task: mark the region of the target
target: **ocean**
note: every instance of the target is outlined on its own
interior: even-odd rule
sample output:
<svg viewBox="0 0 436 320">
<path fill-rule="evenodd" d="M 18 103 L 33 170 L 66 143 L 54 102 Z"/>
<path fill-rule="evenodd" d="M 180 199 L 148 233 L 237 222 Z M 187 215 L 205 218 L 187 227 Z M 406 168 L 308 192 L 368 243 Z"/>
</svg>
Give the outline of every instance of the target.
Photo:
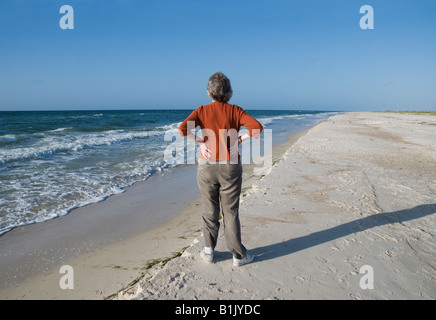
<svg viewBox="0 0 436 320">
<path fill-rule="evenodd" d="M 124 192 L 125 188 L 137 182 L 146 180 L 153 174 L 181 164 L 184 160 L 184 152 L 174 153 L 172 157 L 165 156 L 166 151 L 186 150 L 187 144 L 183 144 L 183 139 L 176 139 L 178 126 L 193 110 L 137 110 L 97 111 L 22 111 L 0 112 L 0 236 L 15 227 L 40 222 L 67 214 L 74 208 L 101 201 L 111 195 Z M 315 125 L 321 121 L 340 112 L 289 110 L 245 110 L 256 119 L 267 129 L 271 129 L 273 144 L 284 142 L 289 135 Z"/>
</svg>

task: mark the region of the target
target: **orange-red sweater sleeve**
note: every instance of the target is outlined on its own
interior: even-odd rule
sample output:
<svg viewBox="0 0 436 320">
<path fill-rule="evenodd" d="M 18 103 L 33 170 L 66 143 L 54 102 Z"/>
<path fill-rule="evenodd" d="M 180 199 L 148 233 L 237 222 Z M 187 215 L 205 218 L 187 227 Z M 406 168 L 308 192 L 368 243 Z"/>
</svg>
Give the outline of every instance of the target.
<svg viewBox="0 0 436 320">
<path fill-rule="evenodd" d="M 248 133 L 250 137 L 257 138 L 258 138 L 261 133 L 263 130 L 263 126 L 254 118 L 241 109 L 242 110 L 241 114 L 240 121 L 241 126 L 247 127 L 249 129 Z"/>
<path fill-rule="evenodd" d="M 191 121 L 195 122 L 194 128 L 198 126 L 201 126 L 201 121 L 198 116 L 198 112 L 196 108 L 184 121 L 183 121 L 179 127 L 178 131 L 181 136 L 186 136 L 187 134 L 187 125 L 189 121 Z"/>
</svg>

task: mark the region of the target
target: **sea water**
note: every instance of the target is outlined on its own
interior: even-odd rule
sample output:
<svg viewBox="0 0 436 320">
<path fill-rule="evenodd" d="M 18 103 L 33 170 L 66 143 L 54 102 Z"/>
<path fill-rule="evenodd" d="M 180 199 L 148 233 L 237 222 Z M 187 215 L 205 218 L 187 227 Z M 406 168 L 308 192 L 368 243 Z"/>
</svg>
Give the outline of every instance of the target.
<svg viewBox="0 0 436 320">
<path fill-rule="evenodd" d="M 35 111 L 0 112 L 0 235 L 15 227 L 47 220 L 69 213 L 72 209 L 102 200 L 111 195 L 124 192 L 126 187 L 136 182 L 146 180 L 152 174 L 181 164 L 178 158 L 165 157 L 165 152 L 173 141 L 169 141 L 168 136 L 178 135 L 177 130 L 181 123 L 193 110 L 136 110 L 98 111 Z M 271 130 L 274 144 L 286 141 L 288 136 L 300 130 L 308 128 L 338 112 L 275 110 L 245 110 L 258 120 L 265 128 Z"/>
</svg>

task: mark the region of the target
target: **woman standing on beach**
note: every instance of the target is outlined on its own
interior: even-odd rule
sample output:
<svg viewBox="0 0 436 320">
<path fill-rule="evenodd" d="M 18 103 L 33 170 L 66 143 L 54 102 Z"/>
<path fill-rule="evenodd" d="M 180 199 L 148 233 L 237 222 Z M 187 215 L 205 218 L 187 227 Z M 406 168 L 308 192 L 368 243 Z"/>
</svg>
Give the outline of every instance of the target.
<svg viewBox="0 0 436 320">
<path fill-rule="evenodd" d="M 259 122 L 248 114 L 240 106 L 228 104 L 233 92 L 231 86 L 230 81 L 221 71 L 210 76 L 207 88 L 207 93 L 212 100 L 211 104 L 198 107 L 183 121 L 179 128 L 179 134 L 195 141 L 200 145 L 200 153 L 198 161 L 197 181 L 203 200 L 203 233 L 205 245 L 199 256 L 207 263 L 213 263 L 214 251 L 217 241 L 220 224 L 219 219 L 220 207 L 222 210 L 225 235 L 227 247 L 233 253 L 233 266 L 241 266 L 253 261 L 254 257 L 248 253 L 241 241 L 241 230 L 239 218 L 239 203 L 242 181 L 242 169 L 238 149 L 239 144 L 251 137 L 258 138 L 263 128 Z M 191 130 L 198 126 L 201 126 L 202 138 L 195 135 Z M 239 137 L 239 131 L 242 126 L 249 128 L 249 132 Z"/>
</svg>

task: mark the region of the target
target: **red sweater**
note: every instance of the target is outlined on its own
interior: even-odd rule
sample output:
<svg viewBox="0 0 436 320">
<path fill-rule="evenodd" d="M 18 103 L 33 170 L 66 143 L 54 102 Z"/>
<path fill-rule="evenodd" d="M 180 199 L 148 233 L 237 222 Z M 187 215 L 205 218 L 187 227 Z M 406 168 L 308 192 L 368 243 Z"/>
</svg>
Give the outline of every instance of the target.
<svg viewBox="0 0 436 320">
<path fill-rule="evenodd" d="M 208 148 L 212 150 L 212 155 L 211 159 L 216 161 L 225 160 L 230 161 L 229 149 L 232 144 L 236 143 L 239 131 L 242 126 L 249 128 L 248 134 L 257 139 L 263 129 L 262 125 L 255 119 L 249 115 L 239 106 L 221 102 L 213 102 L 211 104 L 199 107 L 190 114 L 182 123 L 179 128 L 179 133 L 185 137 L 189 128 L 191 130 L 200 125 L 202 130 L 202 134 Z M 201 159 L 203 157 L 200 152 Z M 188 121 L 193 121 L 188 124 Z"/>
</svg>

